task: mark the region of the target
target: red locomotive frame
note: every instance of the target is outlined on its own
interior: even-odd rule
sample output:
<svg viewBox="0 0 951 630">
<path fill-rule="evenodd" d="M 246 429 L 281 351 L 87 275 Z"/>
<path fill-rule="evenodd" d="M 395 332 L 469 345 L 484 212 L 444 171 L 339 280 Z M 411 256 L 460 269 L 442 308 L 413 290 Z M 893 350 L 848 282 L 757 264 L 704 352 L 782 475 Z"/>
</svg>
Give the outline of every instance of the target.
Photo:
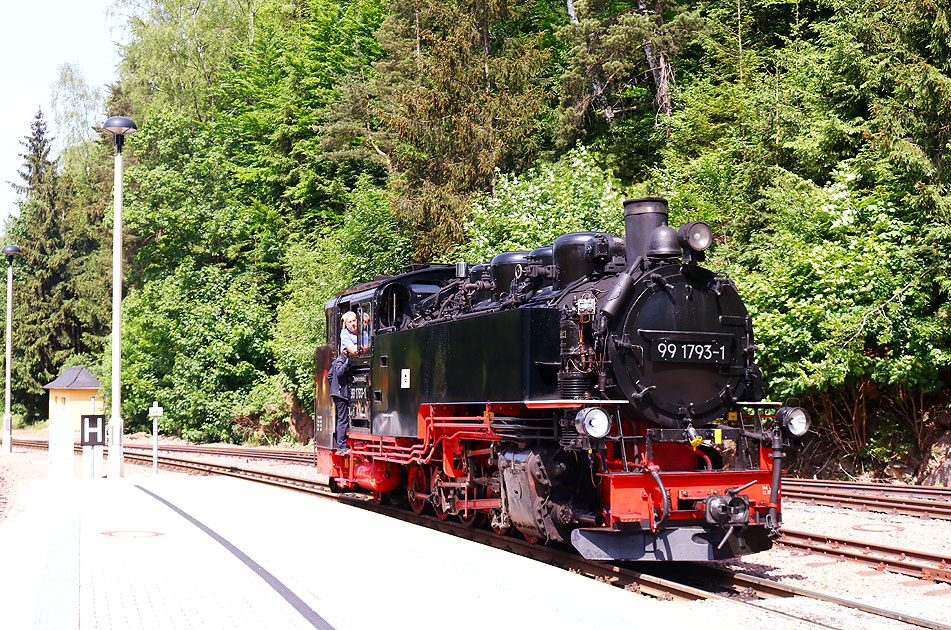
<svg viewBox="0 0 951 630">
<path fill-rule="evenodd" d="M 440 520 L 455 515 L 463 524 L 471 525 L 483 520 L 482 516 L 500 508 L 501 498 L 480 496 L 466 483 L 468 472 L 458 462 L 465 443 L 469 454 L 483 468 L 491 454 L 491 445 L 506 438 L 494 431 L 493 420 L 497 415 L 524 417 L 555 408 L 580 409 L 587 401 L 560 401 L 556 403 L 486 404 L 483 413 L 477 416 L 460 416 L 452 403 L 423 405 L 418 412 L 419 439 L 354 434 L 349 437 L 350 453 L 339 457 L 332 449 L 318 449 L 318 471 L 327 475 L 334 487 L 343 490 L 366 490 L 378 502 L 399 489 L 415 513 L 431 510 Z M 759 449 L 758 468 L 749 470 L 680 470 L 697 458 L 695 449 L 679 444 L 669 444 L 649 461 L 642 452 L 638 464 L 644 471 L 657 470 L 670 501 L 669 514 L 662 521 L 668 529 L 705 520 L 704 500 L 711 495 L 725 495 L 728 489 L 745 488 L 749 501 L 749 525 L 761 526 L 769 522 L 771 507 L 781 518 L 781 500 L 771 501 L 773 452 L 768 446 Z M 635 523 L 656 534 L 663 514 L 661 491 L 649 473 L 626 470 L 633 463 L 620 458 L 618 441 L 609 444 L 604 472 L 596 473 L 601 479 L 601 498 L 605 508 L 590 528 L 614 532 Z M 772 417 L 760 412 L 779 404 L 761 403 L 756 405 L 756 412 L 745 417 L 747 423 L 761 427 Z M 433 478 L 440 479 L 439 488 L 456 490 L 446 500 L 433 493 Z M 504 533 L 509 527 L 493 527 L 497 533 Z M 538 538 L 526 535 L 526 539 L 538 543 Z"/>
</svg>

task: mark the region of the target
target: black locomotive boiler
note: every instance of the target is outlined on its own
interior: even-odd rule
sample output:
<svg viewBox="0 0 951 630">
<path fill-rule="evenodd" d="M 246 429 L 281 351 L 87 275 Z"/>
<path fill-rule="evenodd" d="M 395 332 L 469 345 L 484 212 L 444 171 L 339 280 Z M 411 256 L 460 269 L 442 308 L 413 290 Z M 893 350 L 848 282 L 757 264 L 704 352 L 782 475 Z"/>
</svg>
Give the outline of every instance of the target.
<svg viewBox="0 0 951 630">
<path fill-rule="evenodd" d="M 343 291 L 326 305 L 328 343 L 316 355 L 316 409 L 319 464 L 338 488 L 364 487 L 378 497 L 404 494 L 411 508 L 473 524 L 481 520 L 499 532 L 515 529 L 530 540 L 568 542 L 587 558 L 622 560 L 706 560 L 746 554 L 769 548 L 781 522 L 780 479 L 783 458 L 793 439 L 808 430 L 809 418 L 803 409 L 762 402 L 761 376 L 754 361 L 753 324 L 732 280 L 701 265 L 714 236 L 708 225 L 695 221 L 675 230 L 667 225 L 667 202 L 655 197 L 625 202 L 625 237 L 593 232 L 566 234 L 532 251 L 503 252 L 481 265 L 421 265 Z M 325 375 L 340 350 L 341 315 L 349 310 L 358 314 L 358 338 L 370 342 L 351 362 L 349 454 L 335 454 L 334 413 Z"/>
</svg>

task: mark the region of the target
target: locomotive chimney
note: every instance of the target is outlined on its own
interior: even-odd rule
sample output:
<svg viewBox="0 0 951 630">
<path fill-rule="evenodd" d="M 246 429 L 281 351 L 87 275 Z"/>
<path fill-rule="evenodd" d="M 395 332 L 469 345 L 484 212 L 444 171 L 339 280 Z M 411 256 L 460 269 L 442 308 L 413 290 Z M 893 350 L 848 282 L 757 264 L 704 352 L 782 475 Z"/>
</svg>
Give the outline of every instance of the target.
<svg viewBox="0 0 951 630">
<path fill-rule="evenodd" d="M 626 248 L 626 259 L 629 266 L 634 264 L 638 258 L 646 256 L 651 232 L 658 227 L 667 225 L 668 211 L 668 203 L 666 199 L 655 197 L 641 198 L 624 201 Z"/>
</svg>

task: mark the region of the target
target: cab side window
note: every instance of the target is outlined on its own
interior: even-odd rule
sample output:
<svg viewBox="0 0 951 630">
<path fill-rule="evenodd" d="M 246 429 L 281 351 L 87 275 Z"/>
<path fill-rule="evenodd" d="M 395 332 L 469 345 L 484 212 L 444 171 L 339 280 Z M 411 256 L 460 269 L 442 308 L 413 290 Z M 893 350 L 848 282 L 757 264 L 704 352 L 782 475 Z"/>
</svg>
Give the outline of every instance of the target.
<svg viewBox="0 0 951 630">
<path fill-rule="evenodd" d="M 374 327 L 373 315 L 372 311 L 371 304 L 368 302 L 357 305 L 354 309 L 358 316 L 358 337 L 363 339 L 363 345 L 369 347 L 372 342 Z"/>
</svg>

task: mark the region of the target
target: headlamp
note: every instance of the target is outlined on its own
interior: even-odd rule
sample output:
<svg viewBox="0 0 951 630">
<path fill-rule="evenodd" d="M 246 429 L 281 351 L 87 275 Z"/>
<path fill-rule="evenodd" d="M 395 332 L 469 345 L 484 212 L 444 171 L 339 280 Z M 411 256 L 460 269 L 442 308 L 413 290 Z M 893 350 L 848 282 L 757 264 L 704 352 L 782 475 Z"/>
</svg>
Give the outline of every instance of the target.
<svg viewBox="0 0 951 630">
<path fill-rule="evenodd" d="M 699 221 L 684 224 L 679 228 L 678 233 L 679 239 L 682 246 L 697 252 L 701 252 L 709 248 L 713 242 L 713 233 L 712 229 L 706 222 Z"/>
<path fill-rule="evenodd" d="M 794 436 L 800 437 L 808 431 L 811 425 L 811 420 L 807 411 L 800 407 L 782 407 L 776 412 L 775 416 L 776 422 Z"/>
<path fill-rule="evenodd" d="M 610 432 L 612 424 L 611 418 L 603 408 L 599 407 L 587 407 L 580 410 L 575 417 L 575 427 L 578 432 L 586 435 L 592 438 L 599 439 L 604 437 Z"/>
</svg>

